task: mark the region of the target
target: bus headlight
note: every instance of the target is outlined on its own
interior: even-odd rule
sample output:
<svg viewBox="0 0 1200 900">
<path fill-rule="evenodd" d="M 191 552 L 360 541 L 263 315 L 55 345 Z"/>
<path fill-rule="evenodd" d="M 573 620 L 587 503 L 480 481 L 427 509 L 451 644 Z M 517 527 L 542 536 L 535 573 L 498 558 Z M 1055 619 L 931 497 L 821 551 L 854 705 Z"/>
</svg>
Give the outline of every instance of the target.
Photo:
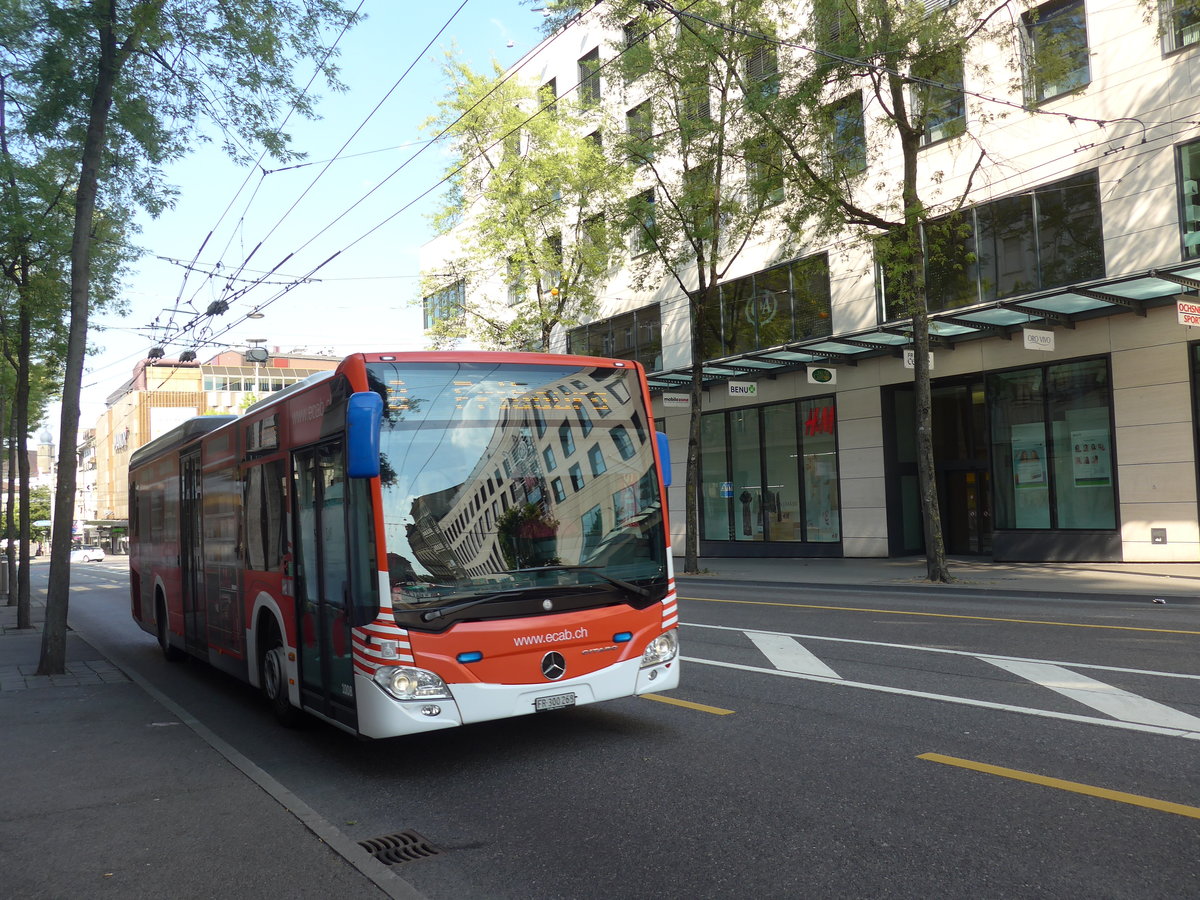
<svg viewBox="0 0 1200 900">
<path fill-rule="evenodd" d="M 384 666 L 377 669 L 373 678 L 385 691 L 398 700 L 419 700 L 452 699 L 445 682 L 438 676 L 426 670 L 409 667 Z"/>
<path fill-rule="evenodd" d="M 658 636 L 648 644 L 642 656 L 640 667 L 644 668 L 667 662 L 675 658 L 678 651 L 677 631 L 673 629 Z"/>
</svg>

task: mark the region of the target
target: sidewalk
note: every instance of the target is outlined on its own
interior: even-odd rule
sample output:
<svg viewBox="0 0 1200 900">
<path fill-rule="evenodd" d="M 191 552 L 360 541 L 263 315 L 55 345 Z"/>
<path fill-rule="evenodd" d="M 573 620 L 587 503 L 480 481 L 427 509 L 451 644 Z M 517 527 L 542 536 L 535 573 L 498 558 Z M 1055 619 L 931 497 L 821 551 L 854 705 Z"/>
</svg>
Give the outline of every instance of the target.
<svg viewBox="0 0 1200 900">
<path fill-rule="evenodd" d="M 114 667 L 74 631 L 67 635 L 67 675 L 34 676 L 40 652 L 43 606 L 34 603 L 34 630 L 16 630 L 16 607 L 0 606 L 0 846 L 4 847 L 0 897 L 47 898 L 267 896 L 372 898 L 418 896 L 410 887 L 267 776 L 160 695 Z"/>
<path fill-rule="evenodd" d="M 982 603 L 988 596 L 1032 594 L 1066 598 L 1182 602 L 1200 603 L 1200 563 L 1000 563 L 973 557 L 953 557 L 947 561 L 953 584 L 934 584 L 927 581 L 925 557 L 854 559 L 752 559 L 710 558 L 700 559 L 701 575 L 684 575 L 683 557 L 675 557 L 675 576 L 694 590 L 707 581 L 786 583 L 807 589 L 817 587 L 847 590 L 912 591 L 977 596 Z"/>
</svg>

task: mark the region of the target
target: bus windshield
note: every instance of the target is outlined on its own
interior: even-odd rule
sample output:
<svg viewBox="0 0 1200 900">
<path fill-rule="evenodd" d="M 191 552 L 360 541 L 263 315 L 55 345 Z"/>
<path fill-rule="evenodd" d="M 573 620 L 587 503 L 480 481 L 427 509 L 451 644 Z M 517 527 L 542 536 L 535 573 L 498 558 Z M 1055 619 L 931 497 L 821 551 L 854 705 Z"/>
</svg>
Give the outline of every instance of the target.
<svg viewBox="0 0 1200 900">
<path fill-rule="evenodd" d="M 371 388 L 385 397 L 380 450 L 382 511 L 393 610 L 423 610 L 473 607 L 470 616 L 486 618 L 490 599 L 572 593 L 576 604 L 632 602 L 640 606 L 659 600 L 667 589 L 667 560 L 661 499 L 653 452 L 655 438 L 636 372 L 630 368 L 527 363 L 418 362 L 370 362 L 367 373 Z"/>
</svg>

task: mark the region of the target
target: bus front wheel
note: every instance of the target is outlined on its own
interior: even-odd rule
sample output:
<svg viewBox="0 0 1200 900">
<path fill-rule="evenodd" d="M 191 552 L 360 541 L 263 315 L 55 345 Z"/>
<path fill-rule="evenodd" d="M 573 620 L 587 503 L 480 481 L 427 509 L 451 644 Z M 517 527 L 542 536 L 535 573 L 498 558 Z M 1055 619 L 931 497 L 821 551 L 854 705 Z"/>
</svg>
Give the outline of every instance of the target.
<svg viewBox="0 0 1200 900">
<path fill-rule="evenodd" d="M 263 693 L 276 719 L 285 726 L 292 727 L 300 722 L 300 711 L 290 703 L 288 692 L 287 669 L 287 656 L 277 625 L 271 621 L 269 634 L 265 644 L 265 649 L 260 662 L 260 682 Z"/>
</svg>

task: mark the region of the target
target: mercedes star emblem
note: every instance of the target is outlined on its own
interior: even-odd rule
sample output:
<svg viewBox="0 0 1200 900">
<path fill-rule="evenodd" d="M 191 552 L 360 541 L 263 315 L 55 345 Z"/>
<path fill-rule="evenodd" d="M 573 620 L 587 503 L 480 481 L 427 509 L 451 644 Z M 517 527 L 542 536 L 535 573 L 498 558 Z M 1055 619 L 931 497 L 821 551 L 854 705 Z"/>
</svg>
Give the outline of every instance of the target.
<svg viewBox="0 0 1200 900">
<path fill-rule="evenodd" d="M 563 656 L 557 652 L 550 652 L 545 655 L 542 660 L 541 667 L 542 672 L 548 680 L 556 680 L 562 677 L 565 673 L 565 661 Z"/>
</svg>

